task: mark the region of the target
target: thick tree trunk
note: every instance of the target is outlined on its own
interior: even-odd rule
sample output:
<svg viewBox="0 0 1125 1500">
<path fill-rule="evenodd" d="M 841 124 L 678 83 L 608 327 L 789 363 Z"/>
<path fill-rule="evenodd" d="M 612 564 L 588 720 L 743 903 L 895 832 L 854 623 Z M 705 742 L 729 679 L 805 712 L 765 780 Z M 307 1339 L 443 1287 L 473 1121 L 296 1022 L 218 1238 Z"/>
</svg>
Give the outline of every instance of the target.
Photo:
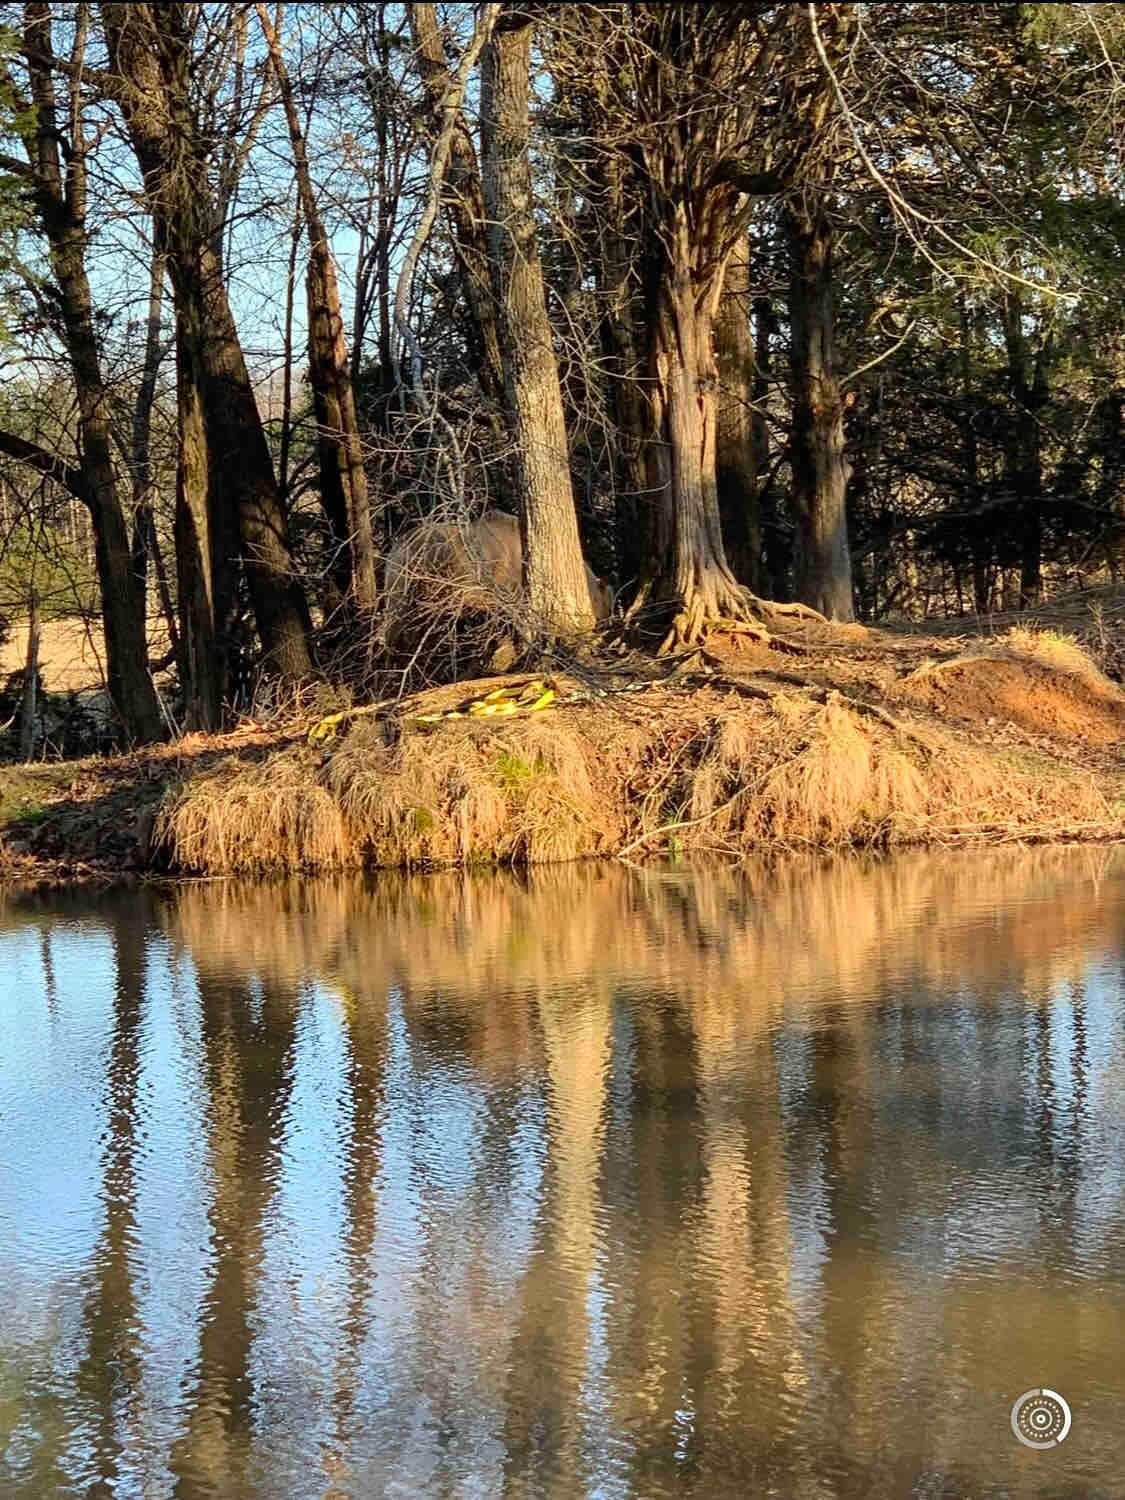
<svg viewBox="0 0 1125 1500">
<path fill-rule="evenodd" d="M 757 456 L 754 444 L 754 345 L 751 324 L 750 252 L 748 238 L 740 237 L 731 254 L 716 319 L 714 337 L 719 385 L 716 451 L 717 486 L 725 552 L 735 577 L 759 595 L 765 591 L 757 477 Z"/>
<path fill-rule="evenodd" d="M 167 255 L 182 337 L 190 351 L 206 438 L 212 515 L 224 510 L 237 518 L 240 546 L 256 621 L 268 667 L 287 679 L 298 680 L 311 673 L 310 622 L 306 597 L 295 570 L 286 521 L 268 447 L 227 294 L 216 240 L 219 228 L 205 154 L 197 138 L 190 89 L 185 5 L 161 5 L 158 19 L 152 3 L 102 4 L 101 9 L 111 61 L 108 83 L 121 109 L 145 182 L 159 242 Z"/>
<path fill-rule="evenodd" d="M 109 399 L 102 376 L 90 288 L 86 270 L 85 179 L 84 141 L 69 142 L 64 174 L 60 157 L 60 126 L 54 88 L 50 6 L 30 3 L 26 8 L 25 46 L 36 117 L 25 138 L 31 164 L 36 203 L 48 242 L 51 269 L 59 289 L 66 347 L 76 388 L 80 442 L 81 496 L 91 513 L 104 628 L 108 691 L 127 738 L 140 743 L 163 738 L 165 727 L 148 666 L 142 614 L 136 597 L 132 551 L 112 461 Z M 72 111 L 82 129 L 77 100 Z"/>
<path fill-rule="evenodd" d="M 279 42 L 264 6 L 257 6 L 258 13 L 285 110 L 299 194 L 309 240 L 309 255 L 306 278 L 308 321 L 309 377 L 317 422 L 319 467 L 322 501 L 338 543 L 346 571 L 345 592 L 355 606 L 367 613 L 373 613 L 377 603 L 375 556 L 367 483 L 335 266 L 313 188 L 305 141 Z"/>
<path fill-rule="evenodd" d="M 484 188 L 507 399 L 515 444 L 514 468 L 520 507 L 527 595 L 534 619 L 549 630 L 590 629 L 594 614 L 579 538 L 559 377 L 537 243 L 528 152 L 532 24 L 518 17 L 497 27 L 485 50 L 482 69 L 482 116 L 484 139 Z"/>
<path fill-rule="evenodd" d="M 669 607 L 675 616 L 668 644 L 693 641 L 711 620 L 745 615 L 748 597 L 731 572 L 723 546 L 716 471 L 717 375 L 713 345 L 713 325 L 716 305 L 722 290 L 721 276 L 702 289 L 694 270 L 688 226 L 682 209 L 675 210 L 656 266 L 655 312 L 650 325 L 649 397 L 657 462 L 653 469 L 660 488 L 654 497 L 658 512 L 642 603 Z"/>
<path fill-rule="evenodd" d="M 849 469 L 846 457 L 842 399 L 835 365 L 831 227 L 820 209 L 809 210 L 799 205 L 786 210 L 785 222 L 790 258 L 789 300 L 793 389 L 791 453 L 795 526 L 794 596 L 832 619 L 847 621 L 854 619 L 852 576 L 847 532 L 846 491 Z"/>
</svg>

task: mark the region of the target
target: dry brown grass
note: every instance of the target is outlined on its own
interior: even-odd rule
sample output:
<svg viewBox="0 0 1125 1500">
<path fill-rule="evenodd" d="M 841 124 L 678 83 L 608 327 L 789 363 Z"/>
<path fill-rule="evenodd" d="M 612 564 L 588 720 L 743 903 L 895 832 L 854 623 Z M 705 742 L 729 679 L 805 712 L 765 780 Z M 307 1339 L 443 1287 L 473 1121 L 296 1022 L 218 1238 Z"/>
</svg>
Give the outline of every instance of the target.
<svg viewBox="0 0 1125 1500">
<path fill-rule="evenodd" d="M 1048 629 L 1040 629 L 1019 625 L 1008 630 L 1002 643 L 1012 651 L 1079 679 L 1100 695 L 1115 697 L 1121 693 L 1096 663 L 1090 653 L 1076 637 Z"/>
<path fill-rule="evenodd" d="M 289 749 L 250 768 L 226 767 L 185 785 L 164 805 L 155 835 L 175 866 L 210 873 L 252 873 L 370 866 L 411 868 L 496 862 L 522 864 L 567 860 L 611 851 L 622 830 L 593 745 L 581 731 L 555 723 L 527 719 L 492 730 L 471 723 L 448 724 L 425 736 L 408 736 L 388 747 L 379 729 L 360 722 L 327 759 L 306 748 Z"/>
<path fill-rule="evenodd" d="M 428 733 L 406 732 L 391 746 L 372 719 L 358 720 L 330 754 L 288 747 L 258 765 L 225 766 L 180 788 L 162 808 L 156 835 L 175 867 L 212 873 L 254 873 L 368 866 L 414 868 L 492 863 L 527 865 L 603 855 L 703 849 L 741 856 L 755 850 L 895 846 L 916 843 L 1125 834 L 1125 807 L 1111 807 L 1091 774 L 1041 754 L 973 745 L 828 696 L 824 703 L 779 692 L 766 703 L 711 688 L 685 694 L 660 689 L 623 708 L 621 700 L 590 703 L 536 717 L 490 724 L 447 720 Z"/>
<path fill-rule="evenodd" d="M 888 846 L 931 841 L 961 842 L 1023 828 L 1028 836 L 1050 836 L 1108 822 L 1106 800 L 1088 774 L 1025 759 L 1022 767 L 1004 752 L 975 751 L 943 735 L 866 717 L 832 696 L 823 707 L 779 696 L 756 722 L 737 709 L 718 715 L 712 741 L 693 769 L 681 834 L 686 842 L 738 850 Z"/>
<path fill-rule="evenodd" d="M 301 748 L 283 750 L 259 763 L 244 764 L 233 760 L 183 784 L 162 807 L 153 832 L 154 849 L 166 852 L 176 867 L 210 873 L 235 872 L 248 874 L 356 867 L 361 864 L 361 852 L 339 805 L 319 782 L 310 753 Z"/>
</svg>

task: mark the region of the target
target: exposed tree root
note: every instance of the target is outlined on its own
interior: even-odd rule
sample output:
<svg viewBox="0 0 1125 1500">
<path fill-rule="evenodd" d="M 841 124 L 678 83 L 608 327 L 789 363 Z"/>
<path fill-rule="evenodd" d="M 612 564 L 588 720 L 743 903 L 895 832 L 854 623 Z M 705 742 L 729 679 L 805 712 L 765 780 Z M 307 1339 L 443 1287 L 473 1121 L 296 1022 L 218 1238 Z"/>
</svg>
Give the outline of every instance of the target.
<svg viewBox="0 0 1125 1500">
<path fill-rule="evenodd" d="M 778 643 L 781 649 L 794 649 L 787 643 L 779 643 L 769 627 L 785 619 L 798 619 L 827 624 L 826 616 L 802 603 L 777 603 L 761 599 L 745 588 L 736 586 L 695 591 L 681 606 L 658 648 L 657 655 L 666 655 L 700 646 L 712 632 L 744 635 L 770 647 Z"/>
</svg>

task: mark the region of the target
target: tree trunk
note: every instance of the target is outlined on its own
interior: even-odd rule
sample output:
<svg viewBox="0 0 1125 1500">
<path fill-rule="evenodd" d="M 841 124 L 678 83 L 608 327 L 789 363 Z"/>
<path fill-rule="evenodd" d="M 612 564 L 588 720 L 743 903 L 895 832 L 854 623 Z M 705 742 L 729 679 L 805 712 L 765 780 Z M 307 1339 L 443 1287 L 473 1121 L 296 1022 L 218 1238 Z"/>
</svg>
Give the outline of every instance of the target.
<svg viewBox="0 0 1125 1500">
<path fill-rule="evenodd" d="M 359 610 L 373 614 L 377 603 L 374 543 L 362 445 L 351 378 L 336 271 L 311 179 L 306 146 L 279 40 L 263 5 L 256 7 L 285 109 L 299 195 L 309 239 L 309 254 L 306 277 L 308 320 L 309 378 L 317 422 L 321 498 L 345 563 L 345 593 Z"/>
<path fill-rule="evenodd" d="M 713 344 L 713 322 L 723 279 L 711 272 L 710 286 L 702 286 L 694 268 L 689 227 L 682 207 L 672 211 L 655 270 L 654 314 L 650 326 L 649 392 L 657 490 L 654 498 L 657 509 L 641 602 L 668 607 L 676 614 L 666 645 L 692 642 L 711 620 L 744 615 L 748 598 L 728 566 L 722 539 L 716 466 L 717 374 Z"/>
<path fill-rule="evenodd" d="M 991 549 L 984 519 L 980 514 L 982 503 L 977 435 L 974 420 L 972 392 L 972 327 L 965 298 L 960 296 L 958 303 L 960 333 L 961 419 L 962 458 L 967 501 L 972 518 L 968 523 L 972 568 L 974 611 L 978 616 L 990 613 L 991 598 L 990 557 Z"/>
<path fill-rule="evenodd" d="M 515 444 L 514 468 L 520 508 L 527 596 L 534 620 L 549 630 L 590 629 L 594 614 L 579 538 L 559 377 L 536 237 L 528 147 L 532 25 L 521 17 L 498 25 L 482 56 L 482 117 L 484 141 L 484 188 L 507 399 Z"/>
<path fill-rule="evenodd" d="M 795 517 L 794 596 L 832 619 L 847 621 L 854 619 L 852 576 L 847 532 L 846 491 L 849 469 L 845 453 L 843 406 L 835 363 L 831 228 L 823 211 L 797 205 L 786 210 L 785 224 L 790 256 L 789 299 L 793 396 L 791 446 L 793 512 Z"/>
<path fill-rule="evenodd" d="M 178 454 L 175 529 L 180 628 L 179 662 L 186 728 L 208 732 L 220 728 L 229 670 L 227 633 L 233 606 L 236 535 L 228 512 L 216 511 L 208 471 L 207 441 L 200 394 L 190 348 L 177 327 Z"/>
<path fill-rule="evenodd" d="M 737 579 L 761 595 L 765 590 L 762 562 L 762 544 L 757 481 L 757 456 L 754 445 L 754 346 L 751 326 L 750 243 L 744 235 L 737 241 L 728 262 L 723 294 L 719 302 L 714 335 L 719 386 L 716 451 L 716 475 L 724 546 L 731 569 Z"/>
<path fill-rule="evenodd" d="M 142 743 L 163 738 L 165 727 L 149 670 L 142 617 L 136 597 L 132 551 L 113 466 L 110 442 L 110 403 L 102 376 L 91 294 L 85 263 L 85 147 L 78 95 L 72 100 L 71 117 L 77 124 L 77 139 L 68 142 L 63 175 L 60 126 L 54 88 L 50 6 L 41 3 L 27 5 L 24 41 L 36 117 L 24 137 L 32 167 L 35 201 L 48 242 L 50 265 L 59 290 L 66 347 L 75 384 L 78 411 L 81 484 L 78 493 L 90 510 L 95 538 L 95 558 L 101 597 L 109 694 L 128 740 Z"/>
<path fill-rule="evenodd" d="M 1048 347 L 1043 344 L 1032 358 L 1023 326 L 1024 311 L 1020 288 L 1010 284 L 1004 296 L 1004 323 L 1009 385 L 1016 409 L 1015 419 L 1010 425 L 1006 450 L 1009 482 L 1014 493 L 1020 577 L 1018 607 L 1022 609 L 1037 606 L 1042 594 L 1042 466 L 1040 434 L 1041 413 L 1048 400 Z"/>
<path fill-rule="evenodd" d="M 34 753 L 37 706 L 38 673 L 41 630 L 40 609 L 38 592 L 33 586 L 30 592 L 28 638 L 23 678 L 20 713 L 19 756 L 22 762 L 30 761 Z"/>
<path fill-rule="evenodd" d="M 480 169 L 469 130 L 460 111 L 451 139 L 449 158 L 443 185 L 445 206 L 453 234 L 453 241 L 469 322 L 470 346 L 484 396 L 501 404 L 505 396 L 504 371 L 497 314 L 489 274 L 489 241 Z M 433 3 L 411 3 L 407 9 L 433 137 L 437 137 L 442 127 L 449 72 Z"/>
<path fill-rule="evenodd" d="M 167 254 L 182 339 L 189 348 L 206 440 L 212 516 L 224 511 L 235 517 L 256 622 L 268 666 L 285 678 L 298 681 L 311 673 L 308 604 L 294 565 L 286 521 L 266 439 L 226 291 L 217 241 L 221 226 L 210 184 L 206 154 L 198 138 L 190 90 L 186 6 L 175 4 L 161 5 L 158 20 L 152 3 L 102 4 L 101 8 L 111 60 L 108 85 L 121 108 L 144 179 L 159 243 Z"/>
<path fill-rule="evenodd" d="M 783 509 L 776 480 L 776 465 L 771 463 L 771 438 L 766 412 L 776 397 L 773 379 L 773 342 L 777 332 L 777 318 L 770 299 L 763 295 L 755 298 L 753 343 L 755 366 L 752 421 L 753 449 L 757 465 L 757 489 L 763 553 L 763 594 L 773 600 L 786 601 L 791 599 L 790 578 L 792 550 L 789 534 L 783 523 Z"/>
</svg>

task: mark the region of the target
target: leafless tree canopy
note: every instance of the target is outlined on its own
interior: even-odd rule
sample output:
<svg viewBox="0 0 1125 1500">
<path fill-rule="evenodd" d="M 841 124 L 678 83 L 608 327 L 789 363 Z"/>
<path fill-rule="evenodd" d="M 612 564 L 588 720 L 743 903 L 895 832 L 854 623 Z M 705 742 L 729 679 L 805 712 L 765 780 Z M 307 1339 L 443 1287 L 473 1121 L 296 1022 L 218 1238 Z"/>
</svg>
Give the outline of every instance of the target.
<svg viewBox="0 0 1125 1500">
<path fill-rule="evenodd" d="M 354 695 L 424 671 L 483 669 L 501 642 L 518 657 L 608 631 L 655 650 L 693 644 L 718 624 L 771 622 L 800 606 L 839 621 L 1018 608 L 1125 569 L 1121 251 L 1125 19 L 1117 5 L 495 4 L 0 4 L 3 409 L 0 413 L 0 630 L 72 614 L 95 631 L 117 734 L 135 742 L 220 724 L 270 682 L 288 689 L 326 676 Z M 486 513 L 518 541 L 517 566 L 465 633 L 464 590 L 476 608 Z M 24 743 L 34 739 L 33 650 L 23 677 Z M 0 719 L 20 735 L 15 698 Z"/>
</svg>

